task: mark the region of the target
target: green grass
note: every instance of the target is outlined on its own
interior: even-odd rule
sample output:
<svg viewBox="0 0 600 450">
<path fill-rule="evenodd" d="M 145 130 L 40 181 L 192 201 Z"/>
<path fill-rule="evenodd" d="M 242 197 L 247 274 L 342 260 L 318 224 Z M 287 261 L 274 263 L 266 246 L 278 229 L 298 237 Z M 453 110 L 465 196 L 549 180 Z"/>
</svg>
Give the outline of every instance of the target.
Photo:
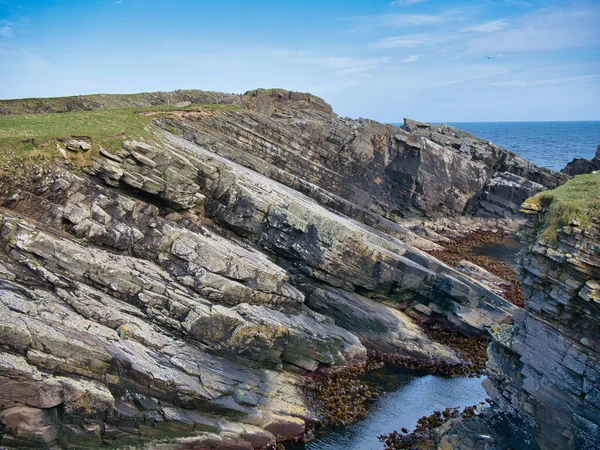
<svg viewBox="0 0 600 450">
<path fill-rule="evenodd" d="M 579 222 L 581 228 L 585 229 L 590 224 L 592 219 L 597 217 L 600 213 L 600 172 L 593 174 L 579 175 L 570 180 L 565 184 L 553 190 L 542 192 L 525 201 L 548 209 L 548 213 L 545 220 L 543 236 L 550 239 L 555 239 L 558 230 L 575 220 Z"/>
<path fill-rule="evenodd" d="M 68 112 L 97 109 L 121 109 L 145 107 L 153 105 L 172 105 L 185 100 L 191 100 L 194 104 L 241 103 L 235 95 L 225 95 L 217 92 L 194 90 L 179 90 L 174 92 L 152 92 L 129 94 L 103 94 L 81 95 L 66 97 L 42 98 L 32 98 L 0 100 L 0 114 L 28 114 Z"/>
<path fill-rule="evenodd" d="M 123 140 L 146 140 L 152 138 L 147 127 L 155 118 L 174 110 L 209 110 L 226 111 L 240 109 L 239 105 L 226 105 L 194 105 L 184 108 L 175 108 L 171 106 L 154 106 L 139 108 L 113 109 L 102 109 L 64 113 L 5 115 L 0 115 L 0 166 L 48 162 L 60 157 L 56 147 L 57 142 L 62 145 L 62 139 L 80 136 L 86 136 L 92 139 L 92 150 L 85 153 L 75 153 L 67 152 L 71 161 L 77 166 L 85 166 L 91 164 L 91 157 L 97 154 L 99 144 L 108 150 L 115 150 L 122 147 Z M 159 114 L 151 116 L 140 114 L 142 112 L 155 112 Z"/>
</svg>

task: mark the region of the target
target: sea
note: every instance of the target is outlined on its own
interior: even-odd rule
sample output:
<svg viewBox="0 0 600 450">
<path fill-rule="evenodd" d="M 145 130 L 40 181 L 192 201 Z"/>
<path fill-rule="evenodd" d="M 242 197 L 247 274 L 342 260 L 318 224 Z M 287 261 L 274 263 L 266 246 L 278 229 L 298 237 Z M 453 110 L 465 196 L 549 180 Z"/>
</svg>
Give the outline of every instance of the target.
<svg viewBox="0 0 600 450">
<path fill-rule="evenodd" d="M 514 152 L 537 165 L 559 171 L 575 158 L 593 159 L 600 142 L 600 121 L 574 121 L 546 122 L 541 121 L 537 122 L 449 122 L 445 124 L 461 129 L 506 149 Z"/>
</svg>

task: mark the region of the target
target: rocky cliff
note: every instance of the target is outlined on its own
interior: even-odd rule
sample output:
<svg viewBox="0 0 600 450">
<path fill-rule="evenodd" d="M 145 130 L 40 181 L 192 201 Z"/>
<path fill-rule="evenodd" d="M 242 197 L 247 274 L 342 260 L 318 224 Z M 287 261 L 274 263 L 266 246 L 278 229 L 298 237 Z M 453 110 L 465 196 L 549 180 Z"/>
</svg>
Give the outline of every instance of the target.
<svg viewBox="0 0 600 450">
<path fill-rule="evenodd" d="M 119 98 L 105 97 L 3 102 L 3 112 L 50 112 L 118 107 L 137 101 L 134 112 L 148 118 L 144 143 L 122 133 L 116 134 L 119 145 L 98 142 L 94 136 L 59 136 L 49 141 L 26 140 L 26 152 L 58 146 L 57 158 L 38 164 L 5 162 L 0 178 L 0 433 L 2 447 L 41 446 L 79 447 L 141 445 L 156 448 L 266 448 L 279 440 L 299 437 L 316 417 L 304 402 L 299 389 L 302 374 L 324 367 L 362 364 L 370 348 L 429 362 L 461 363 L 454 351 L 426 337 L 417 318 L 427 317 L 450 324 L 468 334 L 484 334 L 494 323 L 507 321 L 518 309 L 477 281 L 417 249 L 437 245 L 407 229 L 402 217 L 469 216 L 512 217 L 515 203 L 521 196 L 561 183 L 565 177 L 530 165 L 512 154 L 454 130 L 407 122 L 404 128 L 336 117 L 327 103 L 307 94 L 257 90 L 241 96 L 196 92 L 161 93 Z M 68 152 L 89 153 L 82 170 L 63 158 Z M 235 109 L 187 108 L 188 102 L 235 104 Z M 174 103 L 181 104 L 163 110 L 143 109 L 148 104 Z"/>
<path fill-rule="evenodd" d="M 561 213 L 571 218 L 568 224 L 551 233 L 547 228 L 529 248 L 522 258 L 521 271 L 526 301 L 525 308 L 514 313 L 514 323 L 492 326 L 493 340 L 488 349 L 488 379 L 483 383 L 495 406 L 480 418 L 459 421 L 443 431 L 440 448 L 446 449 L 463 447 L 505 449 L 583 449 L 592 450 L 600 448 L 600 219 L 598 212 L 598 176 L 581 181 L 575 179 L 562 187 L 561 193 L 548 193 L 545 202 L 536 197 L 523 205 L 538 223 L 539 228 L 551 227 L 558 222 L 551 216 Z M 585 195 L 586 216 L 572 217 L 576 210 L 559 211 L 552 206 L 559 199 L 574 204 L 578 201 L 567 188 L 575 181 L 590 189 Z"/>
<path fill-rule="evenodd" d="M 515 325 L 495 328 L 496 338 L 489 350 L 490 381 L 488 391 L 501 410 L 511 418 L 518 418 L 522 428 L 519 434 L 514 434 L 510 442 L 514 448 L 524 445 L 517 442 L 522 439 L 532 448 L 551 449 L 597 449 L 600 444 L 600 316 L 600 217 L 594 216 L 590 226 L 583 230 L 575 223 L 560 230 L 555 242 L 542 238 L 533 246 L 523 260 L 523 280 L 527 301 L 525 309 L 515 314 Z M 506 423 L 511 426 L 510 418 Z"/>
</svg>

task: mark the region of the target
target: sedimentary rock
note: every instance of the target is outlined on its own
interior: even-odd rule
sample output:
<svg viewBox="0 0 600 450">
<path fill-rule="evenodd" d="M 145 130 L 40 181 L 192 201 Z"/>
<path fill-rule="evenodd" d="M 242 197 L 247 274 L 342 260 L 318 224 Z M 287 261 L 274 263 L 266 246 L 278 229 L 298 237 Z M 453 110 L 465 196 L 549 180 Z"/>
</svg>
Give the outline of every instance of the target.
<svg viewBox="0 0 600 450">
<path fill-rule="evenodd" d="M 439 155 L 435 159 L 441 168 L 430 177 L 439 188 L 443 188 L 443 182 L 434 177 L 442 174 L 442 180 L 458 177 L 459 182 L 454 181 L 450 184 L 456 187 L 453 193 L 457 202 L 471 208 L 474 213 L 485 217 L 492 216 L 506 217 L 517 213 L 523 201 L 542 190 L 555 188 L 566 181 L 568 177 L 544 168 L 538 167 L 516 154 L 503 149 L 491 143 L 458 129 L 445 125 L 438 126 L 416 122 L 406 119 L 403 127 L 409 134 L 402 138 L 414 149 L 419 141 L 418 136 L 437 145 L 426 147 L 429 152 L 433 151 Z M 437 195 L 448 195 L 449 189 L 436 189 Z M 419 171 L 427 169 L 414 162 Z"/>
<path fill-rule="evenodd" d="M 397 353 L 413 356 L 418 360 L 424 358 L 424 351 L 432 352 L 426 359 L 433 357 L 438 358 L 442 355 L 447 354 L 446 361 L 452 363 L 458 363 L 457 359 L 440 345 L 434 344 L 426 345 L 427 340 L 418 326 L 411 321 L 409 317 L 402 312 L 354 293 L 331 287 L 315 289 L 307 299 L 307 305 L 318 312 L 333 318 L 337 325 L 357 335 L 366 346 L 384 353 Z M 417 305 L 416 309 L 420 306 L 427 308 L 423 305 Z"/>
<path fill-rule="evenodd" d="M 526 164 L 520 172 L 514 155 L 461 137 L 424 136 L 389 125 L 338 118 L 324 101 L 308 94 L 257 90 L 241 96 L 185 91 L 140 95 L 141 104 L 179 104 L 182 109 L 157 118 L 146 141 L 126 139 L 121 147 L 93 146 L 93 165 L 76 174 L 62 167 L 27 168 L 23 177 L 0 177 L 0 422 L 1 446 L 120 446 L 132 440 L 149 448 L 257 448 L 304 433 L 306 424 L 317 420 L 299 394 L 300 374 L 326 367 L 363 364 L 368 347 L 429 362 L 457 362 L 457 356 L 449 349 L 428 339 L 418 325 L 422 318 L 439 320 L 472 334 L 484 334 L 496 322 L 508 321 L 516 308 L 470 276 L 450 268 L 419 249 L 437 246 L 400 222 L 405 216 L 419 219 L 441 213 L 456 217 L 486 210 L 486 215 L 513 217 L 515 197 L 560 183 L 562 177 Z M 98 108 L 104 96 L 57 101 L 58 110 Z M 237 104 L 230 110 L 193 110 L 181 102 Z M 20 105 L 35 112 L 47 110 L 44 102 Z M 485 210 L 484 200 L 495 206 Z"/>
<path fill-rule="evenodd" d="M 541 239 L 531 248 L 523 261 L 523 281 L 527 302 L 525 310 L 515 314 L 515 324 L 495 328 L 495 340 L 489 351 L 490 381 L 487 389 L 500 410 L 509 416 L 508 427 L 516 420 L 523 424 L 521 431 L 531 443 L 531 448 L 554 449 L 595 449 L 600 441 L 600 344 L 597 339 L 600 334 L 600 291 L 598 281 L 600 277 L 600 224 L 597 216 L 585 231 L 573 225 L 559 230 L 556 242 Z"/>
<path fill-rule="evenodd" d="M 493 340 L 488 349 L 488 379 L 483 383 L 495 405 L 479 419 L 462 419 L 440 431 L 440 449 L 463 448 L 481 441 L 490 449 L 595 450 L 600 442 L 600 341 L 600 231 L 600 219 L 596 214 L 584 231 L 575 223 L 558 230 L 556 240 L 540 237 L 528 250 L 523 257 L 521 274 L 525 291 L 526 307 L 514 313 L 514 324 L 499 324 L 492 327 Z M 481 434 L 490 437 L 482 441 Z"/>
</svg>

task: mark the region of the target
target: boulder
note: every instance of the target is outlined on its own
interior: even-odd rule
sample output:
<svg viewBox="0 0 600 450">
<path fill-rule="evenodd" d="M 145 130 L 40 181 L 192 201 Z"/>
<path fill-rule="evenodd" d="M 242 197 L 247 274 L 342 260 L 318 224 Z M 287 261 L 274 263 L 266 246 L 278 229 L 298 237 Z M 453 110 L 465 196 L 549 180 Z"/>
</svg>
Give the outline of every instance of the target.
<svg viewBox="0 0 600 450">
<path fill-rule="evenodd" d="M 65 146 L 67 150 L 74 152 L 86 152 L 90 150 L 92 145 L 88 142 L 82 140 L 72 139 L 65 142 Z"/>
<path fill-rule="evenodd" d="M 17 406 L 0 411 L 0 421 L 6 427 L 20 440 L 33 441 L 39 445 L 48 446 L 58 439 L 58 428 L 53 422 L 49 414 L 45 410 L 24 406 Z"/>
<path fill-rule="evenodd" d="M 582 158 L 575 158 L 560 171 L 568 175 L 573 176 L 591 173 L 595 171 L 600 170 L 600 145 L 599 145 L 596 152 L 595 157 L 589 160 Z"/>
</svg>

